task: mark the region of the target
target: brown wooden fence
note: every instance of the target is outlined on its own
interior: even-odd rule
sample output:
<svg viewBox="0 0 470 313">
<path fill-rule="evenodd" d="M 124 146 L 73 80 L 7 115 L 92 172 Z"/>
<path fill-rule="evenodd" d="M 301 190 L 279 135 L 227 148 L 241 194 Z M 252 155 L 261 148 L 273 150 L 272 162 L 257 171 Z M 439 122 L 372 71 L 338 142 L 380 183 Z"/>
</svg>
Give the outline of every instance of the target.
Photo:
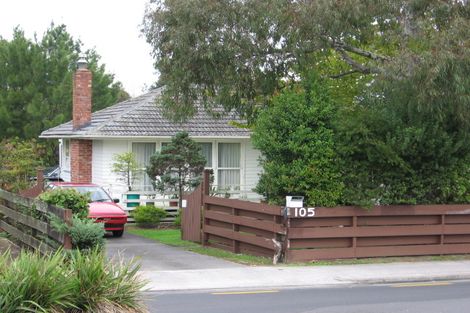
<svg viewBox="0 0 470 313">
<path fill-rule="evenodd" d="M 188 204 L 183 211 L 182 222 L 183 239 L 199 242 L 205 245 L 239 253 L 271 257 L 276 261 L 281 259 L 285 262 L 299 262 L 332 259 L 376 257 L 463 254 L 470 254 L 470 205 L 426 205 L 378 206 L 368 210 L 356 207 L 316 208 L 310 211 L 303 211 L 302 217 L 296 217 L 292 208 L 285 211 L 282 207 L 244 201 L 209 196 L 208 173 L 205 173 L 204 186 L 200 187 L 192 194 L 186 197 Z"/>
<path fill-rule="evenodd" d="M 241 253 L 268 257 L 272 257 L 275 264 L 282 255 L 282 244 L 285 233 L 285 229 L 282 223 L 282 209 L 277 206 L 231 199 L 212 197 L 204 195 L 203 200 L 203 245 L 206 245 L 231 251 L 235 253 Z"/>
<path fill-rule="evenodd" d="M 274 262 L 278 261 L 282 253 L 282 242 L 286 232 L 282 220 L 282 207 L 275 206 L 259 203 L 230 199 L 209 196 L 209 173 L 205 170 L 203 183 L 190 195 L 186 197 L 187 207 L 183 209 L 182 222 L 182 239 L 200 242 L 204 245 L 231 251 L 235 253 L 242 253 L 273 258 Z"/>
<path fill-rule="evenodd" d="M 67 249 L 71 249 L 71 241 L 69 235 L 59 233 L 52 228 L 49 217 L 51 213 L 64 222 L 70 224 L 72 216 L 72 211 L 67 209 L 58 208 L 40 201 L 15 194 L 0 189 L 0 228 L 7 232 L 15 239 L 23 244 L 45 253 L 51 252 L 60 247 Z"/>
<path fill-rule="evenodd" d="M 294 218 L 291 213 L 287 223 L 286 262 L 292 262 L 331 259 L 377 257 L 458 254 L 470 253 L 470 205 L 412 205 L 408 206 L 381 206 L 368 210 L 354 207 L 316 208 L 312 217 Z"/>
</svg>

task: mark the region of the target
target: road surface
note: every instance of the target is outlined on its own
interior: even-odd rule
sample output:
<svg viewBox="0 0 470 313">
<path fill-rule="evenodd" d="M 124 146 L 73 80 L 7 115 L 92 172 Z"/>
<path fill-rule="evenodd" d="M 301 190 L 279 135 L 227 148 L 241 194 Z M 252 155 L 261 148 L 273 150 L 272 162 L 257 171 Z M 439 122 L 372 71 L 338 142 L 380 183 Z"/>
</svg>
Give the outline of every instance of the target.
<svg viewBox="0 0 470 313">
<path fill-rule="evenodd" d="M 163 293 L 151 292 L 146 294 L 149 310 L 153 313 L 309 313 L 399 313 L 403 312 L 450 313 L 463 313 L 470 312 L 470 281 L 437 281 L 432 282 L 401 283 L 385 285 L 377 285 L 322 288 L 247 290 L 174 293 Z"/>
</svg>

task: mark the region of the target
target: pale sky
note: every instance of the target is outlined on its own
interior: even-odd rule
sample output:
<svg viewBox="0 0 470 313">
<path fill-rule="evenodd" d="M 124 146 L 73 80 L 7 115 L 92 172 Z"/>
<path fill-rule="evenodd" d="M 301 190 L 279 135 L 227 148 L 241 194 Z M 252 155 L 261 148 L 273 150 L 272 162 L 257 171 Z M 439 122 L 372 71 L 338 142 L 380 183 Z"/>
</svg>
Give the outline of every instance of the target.
<svg viewBox="0 0 470 313">
<path fill-rule="evenodd" d="M 137 96 L 145 92 L 146 88 L 158 79 L 153 66 L 153 60 L 150 55 L 151 48 L 140 34 L 140 27 L 148 0 L 82 0 L 78 1 L 64 0 L 0 0 L 0 36 L 10 41 L 14 27 L 19 25 L 25 32 L 26 37 L 32 39 L 35 32 L 40 39 L 53 20 L 55 25 L 63 24 L 67 25 L 67 30 L 74 38 L 82 41 L 84 49 L 95 48 L 101 57 L 101 62 L 105 64 L 107 72 L 115 74 L 115 79 L 121 82 L 126 90 L 132 96 Z"/>
</svg>

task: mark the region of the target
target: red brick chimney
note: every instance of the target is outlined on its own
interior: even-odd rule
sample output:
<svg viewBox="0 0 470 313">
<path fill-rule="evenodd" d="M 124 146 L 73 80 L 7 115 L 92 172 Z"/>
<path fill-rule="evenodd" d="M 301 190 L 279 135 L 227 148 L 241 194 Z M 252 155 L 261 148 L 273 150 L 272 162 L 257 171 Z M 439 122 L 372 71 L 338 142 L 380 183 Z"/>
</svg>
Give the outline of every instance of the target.
<svg viewBox="0 0 470 313">
<path fill-rule="evenodd" d="M 87 64 L 84 58 L 82 56 L 77 63 L 77 70 L 74 75 L 73 86 L 73 130 L 76 131 L 83 127 L 88 125 L 91 121 L 92 89 L 92 75 L 91 71 L 87 69 Z M 92 141 L 83 139 L 71 139 L 71 181 L 75 183 L 92 183 Z"/>
<path fill-rule="evenodd" d="M 74 75 L 73 88 L 73 129 L 77 130 L 91 122 L 92 91 L 92 75 L 91 71 L 87 68 L 87 64 L 84 58 L 80 58 L 80 59 L 77 63 L 78 68 Z"/>
</svg>

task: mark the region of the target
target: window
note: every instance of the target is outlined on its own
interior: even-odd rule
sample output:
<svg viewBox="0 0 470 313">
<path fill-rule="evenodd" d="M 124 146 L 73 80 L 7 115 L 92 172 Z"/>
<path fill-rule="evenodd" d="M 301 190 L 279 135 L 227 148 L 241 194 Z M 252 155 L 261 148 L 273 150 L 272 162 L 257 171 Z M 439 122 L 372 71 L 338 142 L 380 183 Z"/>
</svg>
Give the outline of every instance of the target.
<svg viewBox="0 0 470 313">
<path fill-rule="evenodd" d="M 134 154 L 136 160 L 140 167 L 140 171 L 135 174 L 133 189 L 140 191 L 153 191 L 152 181 L 150 177 L 145 173 L 146 166 L 148 166 L 150 162 L 150 157 L 155 153 L 156 147 L 156 143 L 132 143 L 132 151 Z"/>
<path fill-rule="evenodd" d="M 219 188 L 224 189 L 239 190 L 240 186 L 240 160 L 241 154 L 240 143 L 218 143 L 218 184 Z"/>
<path fill-rule="evenodd" d="M 201 149 L 201 153 L 207 161 L 205 167 L 208 168 L 212 168 L 212 143 L 198 143 L 198 144 Z"/>
</svg>

